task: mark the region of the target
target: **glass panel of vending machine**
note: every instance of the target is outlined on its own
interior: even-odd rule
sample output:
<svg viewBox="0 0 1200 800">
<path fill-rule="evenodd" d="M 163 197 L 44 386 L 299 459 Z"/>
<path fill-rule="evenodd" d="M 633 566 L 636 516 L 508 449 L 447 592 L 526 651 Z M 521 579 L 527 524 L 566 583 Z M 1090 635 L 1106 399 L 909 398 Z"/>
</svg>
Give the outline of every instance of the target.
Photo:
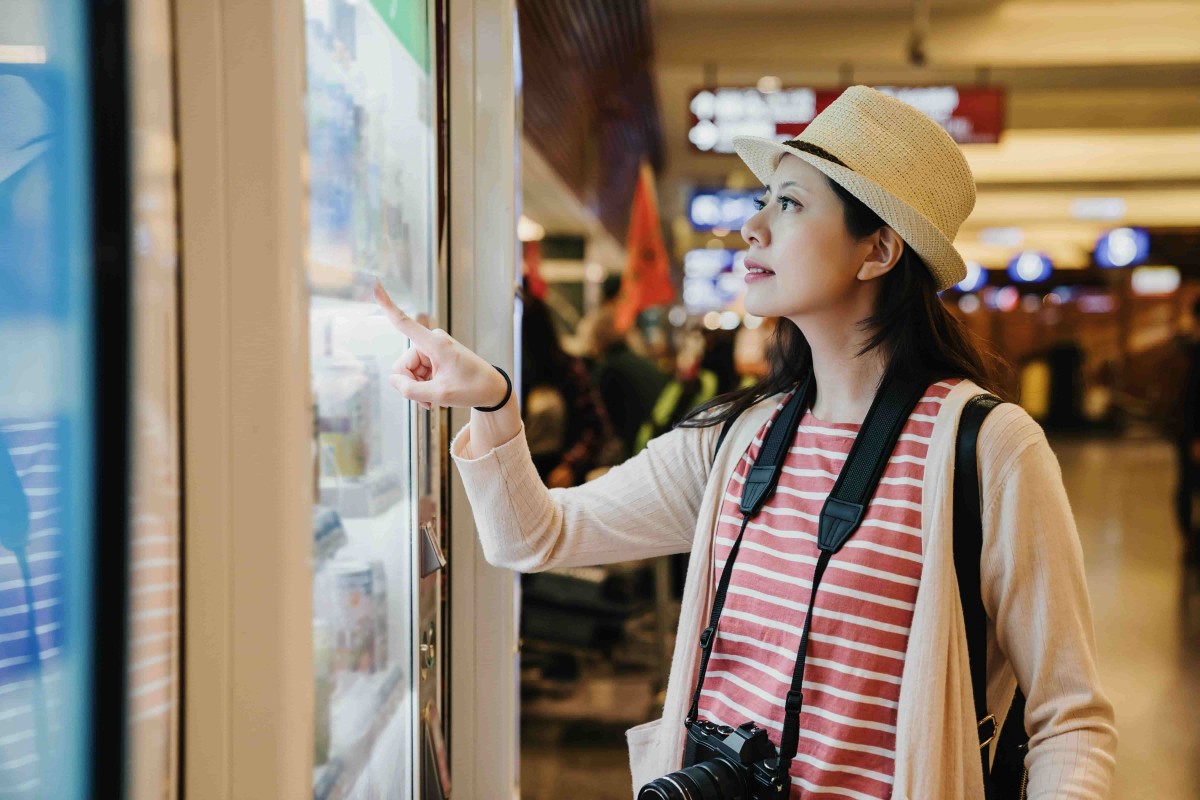
<svg viewBox="0 0 1200 800">
<path fill-rule="evenodd" d="M 311 371 L 314 404 L 312 550 L 313 580 L 313 666 L 315 674 L 314 798 L 417 796 L 424 744 L 419 721 L 433 713 L 422 702 L 422 679 L 435 659 L 440 622 L 426 610 L 437 598 L 420 600 L 430 582 L 422 580 L 422 556 L 439 558 L 438 487 L 434 419 L 403 399 L 387 382 L 392 365 L 409 344 L 375 306 L 372 293 L 377 280 L 410 315 L 427 318 L 435 312 L 436 98 L 430 66 L 432 33 L 428 0 L 305 0 L 307 83 L 306 89 Z"/>
</svg>

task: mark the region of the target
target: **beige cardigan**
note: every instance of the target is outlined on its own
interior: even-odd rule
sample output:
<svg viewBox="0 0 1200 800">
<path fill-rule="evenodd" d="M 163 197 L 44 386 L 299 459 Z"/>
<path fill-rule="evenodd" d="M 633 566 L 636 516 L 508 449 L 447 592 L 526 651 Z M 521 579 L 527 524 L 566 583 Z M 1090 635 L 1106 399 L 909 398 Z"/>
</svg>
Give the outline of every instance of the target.
<svg viewBox="0 0 1200 800">
<path fill-rule="evenodd" d="M 1025 724 L 1031 735 L 1029 798 L 1107 798 L 1115 763 L 1116 734 L 1112 708 L 1099 686 L 1092 619 L 1077 532 L 1057 461 L 1039 425 L 1019 406 L 1004 403 L 987 416 L 979 444 L 984 542 L 981 574 L 988 617 L 988 703 L 1002 723 L 1018 679 L 1027 697 Z M 470 429 L 465 427 L 450 447 L 474 511 L 484 554 L 492 564 L 524 572 L 691 552 L 663 718 L 628 731 L 634 792 L 647 781 L 681 767 L 684 722 L 698 667 L 699 641 L 715 590 L 711 555 L 719 502 L 736 463 L 779 400 L 777 395 L 743 412 L 711 464 L 719 428 L 677 429 L 655 439 L 642 453 L 580 488 L 546 490 L 537 476 L 523 434 L 475 460 L 461 458 Z M 929 800 L 984 797 L 964 626 L 953 565 L 951 511 L 955 431 L 963 403 L 982 390 L 966 380 L 952 389 L 940 408 L 928 453 L 923 489 L 924 565 L 904 665 L 898 711 L 893 799 Z"/>
</svg>

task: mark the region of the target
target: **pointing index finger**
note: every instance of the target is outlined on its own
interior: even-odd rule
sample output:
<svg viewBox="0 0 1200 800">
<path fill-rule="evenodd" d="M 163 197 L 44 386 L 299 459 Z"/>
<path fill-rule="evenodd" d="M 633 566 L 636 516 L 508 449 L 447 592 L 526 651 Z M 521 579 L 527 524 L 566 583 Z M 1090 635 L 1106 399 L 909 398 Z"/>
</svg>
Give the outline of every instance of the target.
<svg viewBox="0 0 1200 800">
<path fill-rule="evenodd" d="M 432 344 L 429 330 L 416 320 L 410 317 L 397 307 L 381 284 L 377 281 L 374 289 L 374 293 L 377 303 L 387 315 L 397 329 L 415 343 L 422 345 L 428 345 Z"/>
</svg>

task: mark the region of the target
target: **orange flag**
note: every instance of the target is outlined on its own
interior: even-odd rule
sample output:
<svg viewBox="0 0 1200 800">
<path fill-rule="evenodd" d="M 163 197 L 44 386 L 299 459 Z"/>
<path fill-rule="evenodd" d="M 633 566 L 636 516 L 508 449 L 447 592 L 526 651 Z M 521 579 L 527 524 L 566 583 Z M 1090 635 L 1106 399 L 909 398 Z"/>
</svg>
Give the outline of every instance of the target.
<svg viewBox="0 0 1200 800">
<path fill-rule="evenodd" d="M 653 174 L 649 166 L 642 164 L 633 199 L 631 218 L 627 239 L 627 261 L 621 284 L 621 299 L 616 312 L 615 323 L 617 330 L 622 332 L 628 329 L 642 309 L 675 301 L 675 290 L 670 279 L 669 263 L 660 228 Z"/>
<path fill-rule="evenodd" d="M 541 258 L 541 247 L 538 241 L 523 242 L 523 277 L 530 294 L 539 299 L 545 299 L 548 287 L 546 282 L 540 274 Z"/>
</svg>

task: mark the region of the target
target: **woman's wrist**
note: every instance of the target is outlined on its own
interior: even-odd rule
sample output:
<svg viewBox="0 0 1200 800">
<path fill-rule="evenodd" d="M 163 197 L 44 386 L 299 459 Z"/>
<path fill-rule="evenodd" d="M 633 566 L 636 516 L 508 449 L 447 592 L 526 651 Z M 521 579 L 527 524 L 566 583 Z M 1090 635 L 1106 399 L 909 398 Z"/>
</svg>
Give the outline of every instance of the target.
<svg viewBox="0 0 1200 800">
<path fill-rule="evenodd" d="M 466 449 L 469 458 L 479 458 L 496 448 L 514 439 L 521 432 L 521 419 L 518 409 L 518 404 L 509 396 L 498 410 L 491 412 L 475 409 L 471 410 L 470 433 Z M 510 381 L 506 381 L 500 372 L 496 371 L 494 375 L 497 389 L 494 395 L 498 400 L 507 392 Z"/>
<path fill-rule="evenodd" d="M 486 413 L 492 413 L 500 410 L 508 403 L 511 398 L 512 392 L 512 381 L 504 370 L 499 367 L 492 365 L 495 372 L 495 378 L 499 379 L 500 385 L 499 390 L 493 396 L 502 397 L 497 403 L 486 406 L 475 406 L 474 410 Z"/>
</svg>

